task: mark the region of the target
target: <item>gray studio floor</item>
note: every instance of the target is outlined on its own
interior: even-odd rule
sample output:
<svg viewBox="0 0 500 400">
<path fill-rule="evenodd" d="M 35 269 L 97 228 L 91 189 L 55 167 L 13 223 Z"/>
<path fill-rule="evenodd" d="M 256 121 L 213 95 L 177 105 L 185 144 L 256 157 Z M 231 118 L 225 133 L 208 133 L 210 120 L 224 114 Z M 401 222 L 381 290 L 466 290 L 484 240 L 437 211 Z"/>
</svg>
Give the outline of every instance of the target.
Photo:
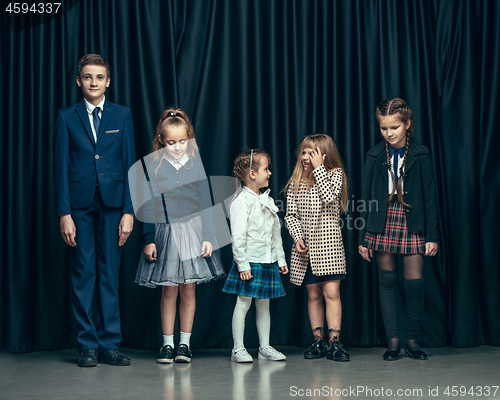
<svg viewBox="0 0 500 400">
<path fill-rule="evenodd" d="M 382 361 L 383 348 L 348 349 L 352 362 L 340 363 L 324 359 L 314 360 L 304 360 L 302 354 L 305 349 L 289 346 L 276 346 L 287 355 L 287 362 L 255 361 L 253 364 L 237 364 L 229 361 L 230 349 L 195 350 L 192 364 L 160 365 L 156 363 L 156 352 L 122 349 L 124 353 L 133 359 L 130 367 L 118 367 L 100 364 L 94 368 L 80 368 L 76 367 L 77 351 L 73 350 L 19 354 L 0 352 L 0 400 L 13 399 L 153 399 L 176 400 L 208 399 L 266 400 L 302 398 L 331 398 L 336 399 L 359 398 L 386 398 L 423 399 L 478 398 L 481 391 L 482 397 L 500 398 L 500 388 L 494 393 L 500 384 L 500 347 L 483 346 L 476 348 L 457 349 L 452 348 L 425 349 L 430 357 L 428 361 L 417 361 L 404 357 L 394 362 Z M 250 353 L 256 357 L 256 349 L 249 349 Z"/>
</svg>

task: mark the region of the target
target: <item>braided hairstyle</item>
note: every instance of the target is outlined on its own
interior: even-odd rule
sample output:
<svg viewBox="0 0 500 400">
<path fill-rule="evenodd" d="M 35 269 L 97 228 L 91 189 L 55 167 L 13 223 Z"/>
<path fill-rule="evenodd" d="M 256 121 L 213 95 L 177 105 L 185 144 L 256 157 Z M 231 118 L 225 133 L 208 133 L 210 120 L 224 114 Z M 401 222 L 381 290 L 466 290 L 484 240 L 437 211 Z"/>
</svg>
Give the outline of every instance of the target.
<svg viewBox="0 0 500 400">
<path fill-rule="evenodd" d="M 391 116 L 396 114 L 405 125 L 410 121 L 410 125 L 406 132 L 406 143 L 404 157 L 399 169 L 399 174 L 400 178 L 396 187 L 395 175 L 391 168 L 391 159 L 389 149 L 389 145 L 387 141 L 385 143 L 387 162 L 393 185 L 392 186 L 392 191 L 388 198 L 388 202 L 390 202 L 397 190 L 397 196 L 399 201 L 404 205 L 410 207 L 410 204 L 406 203 L 404 200 L 402 192 L 402 183 L 404 176 L 403 172 L 409 148 L 410 140 L 413 136 L 414 131 L 413 114 L 411 110 L 405 101 L 399 98 L 395 98 L 390 100 L 383 100 L 378 106 L 376 110 L 376 116 L 378 120 L 382 117 Z"/>
<path fill-rule="evenodd" d="M 264 151 L 257 149 L 252 149 L 250 150 L 246 150 L 239 155 L 236 159 L 234 164 L 233 173 L 236 179 L 236 190 L 234 195 L 230 203 L 230 206 L 241 190 L 241 186 L 245 186 L 249 175 L 250 170 L 255 170 L 253 169 L 259 168 L 262 157 L 266 157 L 270 167 L 271 163 L 270 156 Z"/>
<path fill-rule="evenodd" d="M 196 154 L 198 150 L 198 147 L 195 140 L 195 135 L 192 124 L 187 115 L 182 109 L 174 108 L 169 108 L 162 113 L 156 129 L 156 134 L 152 146 L 152 152 L 155 152 L 154 160 L 161 158 L 160 163 L 155 172 L 157 172 L 161 165 L 164 159 L 162 156 L 162 152 L 158 151 L 165 147 L 165 141 L 164 139 L 169 127 L 181 127 L 187 130 L 186 131 L 188 136 L 188 146 L 186 152 L 190 158 L 192 163 L 192 159 L 196 158 Z"/>
</svg>

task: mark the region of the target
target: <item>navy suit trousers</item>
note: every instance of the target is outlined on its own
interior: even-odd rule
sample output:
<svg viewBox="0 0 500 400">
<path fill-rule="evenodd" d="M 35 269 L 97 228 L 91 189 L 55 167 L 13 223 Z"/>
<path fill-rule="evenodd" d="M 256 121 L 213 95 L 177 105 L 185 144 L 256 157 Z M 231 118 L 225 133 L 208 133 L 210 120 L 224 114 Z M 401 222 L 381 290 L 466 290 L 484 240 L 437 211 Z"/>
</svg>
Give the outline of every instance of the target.
<svg viewBox="0 0 500 400">
<path fill-rule="evenodd" d="M 119 348 L 121 341 L 121 334 L 119 308 L 119 274 L 121 255 L 121 249 L 118 245 L 119 235 L 118 229 L 122 214 L 122 207 L 109 207 L 104 204 L 97 185 L 94 198 L 90 206 L 84 209 L 74 209 L 71 214 L 76 227 L 76 247 L 71 247 L 71 262 L 72 302 L 77 332 L 78 349 L 80 352 L 89 349 L 94 349 L 100 351 Z M 92 315 L 92 301 L 96 284 L 99 295 L 98 314 L 94 321 Z"/>
</svg>

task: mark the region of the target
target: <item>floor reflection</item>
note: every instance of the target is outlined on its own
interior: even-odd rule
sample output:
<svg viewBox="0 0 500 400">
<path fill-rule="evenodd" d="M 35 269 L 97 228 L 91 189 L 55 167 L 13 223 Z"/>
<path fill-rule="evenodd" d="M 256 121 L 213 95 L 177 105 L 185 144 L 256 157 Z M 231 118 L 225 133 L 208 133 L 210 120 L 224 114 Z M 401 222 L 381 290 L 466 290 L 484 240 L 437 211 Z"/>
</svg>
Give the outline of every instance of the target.
<svg viewBox="0 0 500 400">
<path fill-rule="evenodd" d="M 177 399 L 184 400 L 192 400 L 194 399 L 191 382 L 191 364 L 187 363 L 174 363 L 176 364 L 165 365 L 161 365 L 164 375 L 163 385 L 164 383 L 163 400 L 169 400 Z"/>
</svg>

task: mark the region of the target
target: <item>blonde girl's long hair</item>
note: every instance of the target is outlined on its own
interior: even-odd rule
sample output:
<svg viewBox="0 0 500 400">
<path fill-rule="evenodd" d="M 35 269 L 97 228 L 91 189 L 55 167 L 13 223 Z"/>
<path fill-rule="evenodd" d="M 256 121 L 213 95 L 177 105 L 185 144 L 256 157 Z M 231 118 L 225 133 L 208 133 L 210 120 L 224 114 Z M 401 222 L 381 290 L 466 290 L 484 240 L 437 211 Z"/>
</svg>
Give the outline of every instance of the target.
<svg viewBox="0 0 500 400">
<path fill-rule="evenodd" d="M 241 190 L 241 186 L 245 186 L 245 178 L 246 180 L 250 171 L 260 167 L 260 162 L 263 157 L 266 157 L 270 168 L 271 164 L 270 156 L 266 152 L 258 149 L 249 149 L 251 150 L 246 150 L 239 154 L 234 163 L 233 174 L 236 179 L 236 190 L 234 195 L 230 203 L 231 204 L 238 195 Z"/>
<path fill-rule="evenodd" d="M 314 177 L 312 173 L 312 168 L 308 168 L 308 170 L 304 170 L 301 160 L 301 156 L 304 149 L 308 148 L 315 149 L 319 147 L 322 153 L 326 155 L 325 159 L 323 163 L 328 172 L 336 168 L 341 168 L 343 179 L 342 188 L 340 197 L 341 213 L 347 213 L 348 209 L 348 181 L 342 159 L 332 138 L 326 134 L 320 133 L 316 133 L 305 137 L 298 148 L 297 153 L 297 161 L 291 177 L 283 189 L 284 193 L 292 189 L 295 195 L 302 182 L 306 184 L 308 189 L 314 185 Z"/>
<path fill-rule="evenodd" d="M 405 202 L 402 193 L 402 182 L 404 178 L 403 169 L 405 165 L 409 148 L 410 140 L 413 136 L 414 131 L 413 120 L 414 119 L 412 111 L 404 100 L 399 98 L 395 98 L 390 100 L 383 100 L 378 106 L 376 110 L 376 117 L 378 121 L 382 117 L 391 116 L 397 114 L 401 121 L 406 125 L 408 121 L 410 121 L 410 125 L 406 133 L 406 144 L 404 156 L 400 166 L 399 167 L 399 176 L 398 183 L 396 186 L 395 175 L 391 168 L 391 160 L 388 142 L 385 140 L 385 146 L 387 159 L 387 163 L 393 184 L 392 187 L 392 191 L 388 198 L 388 202 L 390 202 L 397 190 L 397 198 L 405 206 L 411 207 L 411 205 Z"/>
<path fill-rule="evenodd" d="M 165 147 L 164 142 L 165 142 L 164 137 L 169 127 L 181 127 L 187 130 L 186 131 L 188 136 L 188 145 L 186 153 L 187 153 L 191 161 L 191 168 L 192 166 L 192 159 L 195 158 L 198 151 L 198 147 L 196 143 L 194 130 L 190 120 L 186 113 L 182 109 L 176 108 L 169 108 L 162 113 L 156 129 L 156 134 L 152 146 L 152 152 L 154 152 L 154 160 L 161 159 L 159 164 L 155 172 L 156 173 L 160 167 L 164 159 L 162 156 L 162 152 L 158 151 Z"/>
</svg>

